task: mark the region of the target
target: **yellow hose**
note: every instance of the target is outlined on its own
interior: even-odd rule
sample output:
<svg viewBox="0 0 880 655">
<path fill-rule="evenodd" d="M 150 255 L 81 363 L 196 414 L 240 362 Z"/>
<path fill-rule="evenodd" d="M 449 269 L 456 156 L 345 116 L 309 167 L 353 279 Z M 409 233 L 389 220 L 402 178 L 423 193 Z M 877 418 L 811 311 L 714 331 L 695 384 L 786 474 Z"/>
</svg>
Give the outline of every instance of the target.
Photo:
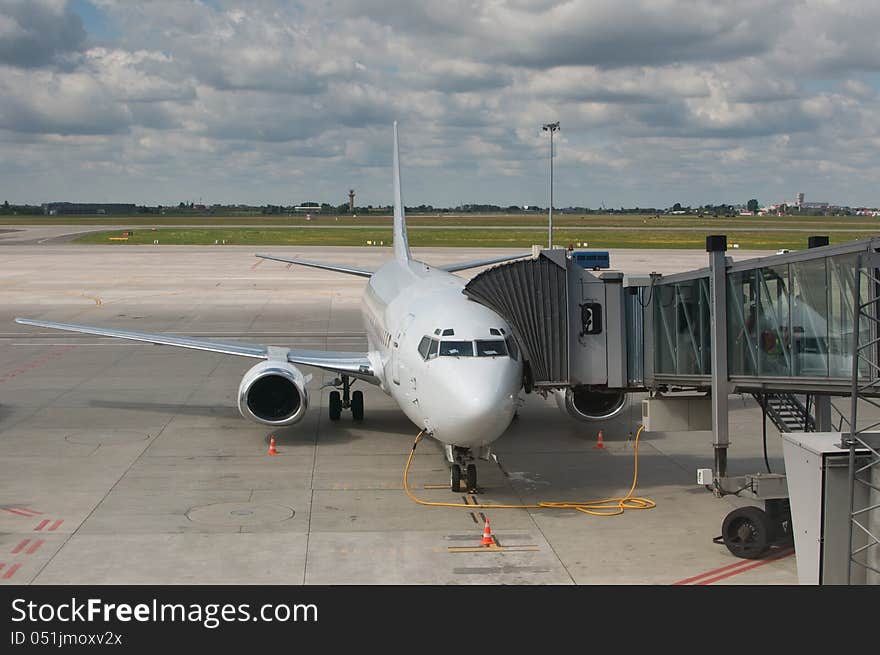
<svg viewBox="0 0 880 655">
<path fill-rule="evenodd" d="M 403 475 L 403 486 L 408 497 L 415 502 L 423 506 L 440 507 L 455 507 L 473 509 L 571 509 L 590 515 L 607 517 L 621 514 L 628 509 L 639 510 L 650 509 L 656 507 L 656 503 L 650 499 L 633 496 L 638 480 L 638 449 L 640 436 L 645 426 L 640 426 L 636 435 L 634 449 L 634 472 L 632 485 L 630 490 L 626 496 L 586 502 L 540 502 L 536 504 L 477 504 L 434 502 L 422 500 L 414 496 L 410 490 L 408 483 L 408 473 L 418 444 L 424 435 L 422 430 L 416 437 L 406 463 Z"/>
</svg>

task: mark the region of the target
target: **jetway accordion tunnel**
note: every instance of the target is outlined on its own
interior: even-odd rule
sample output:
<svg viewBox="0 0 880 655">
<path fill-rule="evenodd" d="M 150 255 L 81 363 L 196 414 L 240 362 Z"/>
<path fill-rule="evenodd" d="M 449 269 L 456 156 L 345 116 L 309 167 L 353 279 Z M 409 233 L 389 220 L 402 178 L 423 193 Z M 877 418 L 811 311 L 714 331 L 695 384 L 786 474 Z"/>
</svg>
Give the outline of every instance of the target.
<svg viewBox="0 0 880 655">
<path fill-rule="evenodd" d="M 623 274 L 611 271 L 595 275 L 570 259 L 564 250 L 542 251 L 536 259 L 522 260 L 489 269 L 476 276 L 466 285 L 464 292 L 469 298 L 491 308 L 507 320 L 524 354 L 525 391 L 556 392 L 561 408 L 579 420 L 604 420 L 618 414 L 625 407 L 627 384 L 626 344 L 621 326 L 624 320 Z"/>
</svg>

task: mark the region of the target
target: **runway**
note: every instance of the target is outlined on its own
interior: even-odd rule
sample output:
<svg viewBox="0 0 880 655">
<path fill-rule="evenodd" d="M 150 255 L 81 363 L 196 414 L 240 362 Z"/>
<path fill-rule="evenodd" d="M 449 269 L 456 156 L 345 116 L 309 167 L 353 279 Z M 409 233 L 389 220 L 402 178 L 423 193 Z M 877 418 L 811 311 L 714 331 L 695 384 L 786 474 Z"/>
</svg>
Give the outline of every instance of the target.
<svg viewBox="0 0 880 655">
<path fill-rule="evenodd" d="M 604 519 L 561 510 L 487 510 L 500 544 L 535 548 L 479 552 L 450 552 L 479 542 L 483 526 L 478 511 L 417 506 L 404 495 L 401 475 L 417 430 L 380 390 L 365 384 L 365 421 L 356 425 L 346 412 L 337 424 L 327 418 L 328 374 L 312 369 L 310 410 L 301 424 L 275 431 L 244 421 L 234 406 L 238 383 L 252 360 L 27 328 L 12 321 L 17 316 L 309 348 L 356 350 L 366 348 L 359 307 L 364 280 L 255 258 L 248 247 L 117 247 L 48 245 L 6 247 L 0 272 L 0 584 L 705 584 L 796 584 L 795 560 L 787 554 L 753 567 L 713 541 L 727 512 L 747 501 L 716 498 L 695 483 L 695 469 L 712 466 L 711 433 L 647 433 L 641 441 L 638 495 L 654 499 L 657 508 Z M 497 443 L 498 462 L 480 462 L 480 501 L 502 503 L 595 499 L 626 494 L 632 481 L 633 445 L 628 439 L 641 419 L 639 397 L 616 419 L 603 424 L 579 424 L 559 412 L 554 402 L 530 394 L 511 428 Z M 763 471 L 759 410 L 753 400 L 731 397 L 731 473 Z M 448 471 L 436 442 L 420 444 L 410 476 L 414 494 L 429 500 L 456 502 L 462 498 L 447 489 Z M 700 251 L 611 251 L 614 266 L 629 273 L 675 272 L 707 265 Z M 389 254 L 388 248 L 284 247 L 272 252 L 376 268 Z M 415 257 L 439 264 L 505 254 L 501 249 L 415 249 Z M 781 442 L 770 427 L 771 466 L 782 471 Z M 279 456 L 266 455 L 270 434 L 276 437 Z M 594 447 L 601 427 L 607 448 Z M 735 252 L 736 259 L 769 253 Z"/>
</svg>

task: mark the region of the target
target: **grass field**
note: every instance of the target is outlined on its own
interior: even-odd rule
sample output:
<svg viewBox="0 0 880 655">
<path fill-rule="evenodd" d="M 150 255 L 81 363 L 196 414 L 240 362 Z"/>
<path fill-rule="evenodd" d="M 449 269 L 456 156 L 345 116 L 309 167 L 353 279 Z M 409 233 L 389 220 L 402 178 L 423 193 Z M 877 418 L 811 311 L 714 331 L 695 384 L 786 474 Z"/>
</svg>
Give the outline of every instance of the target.
<svg viewBox="0 0 880 655">
<path fill-rule="evenodd" d="M 219 227 L 208 229 L 134 229 L 127 241 L 111 240 L 122 236 L 121 231 L 105 231 L 86 234 L 76 239 L 75 243 L 108 244 L 153 244 L 156 240 L 161 245 L 212 245 L 216 244 L 265 246 L 278 245 L 312 245 L 365 246 L 369 240 L 374 245 L 381 243 L 388 248 L 392 242 L 391 228 L 355 229 L 225 228 Z M 723 228 L 690 231 L 605 229 L 579 230 L 568 227 L 554 228 L 554 242 L 562 245 L 588 243 L 588 248 L 704 248 L 707 234 L 723 232 Z M 536 243 L 545 244 L 545 233 L 534 230 L 518 230 L 515 226 L 508 230 L 452 229 L 414 230 L 408 234 L 411 246 L 488 247 L 527 248 Z M 756 230 L 728 233 L 728 243 L 747 249 L 805 249 L 807 236 L 805 232 L 771 231 Z M 833 244 L 877 235 L 876 228 L 856 231 L 836 232 L 830 236 Z"/>
<path fill-rule="evenodd" d="M 595 226 L 600 227 L 621 227 L 638 226 L 661 227 L 704 227 L 720 231 L 727 227 L 749 228 L 782 227 L 851 229 L 855 231 L 880 230 L 880 217 L 803 217 L 799 216 L 714 218 L 710 216 L 662 216 L 656 219 L 645 215 L 621 214 L 599 214 L 593 215 L 555 214 L 553 226 L 562 227 Z M 145 226 L 187 226 L 210 227 L 235 226 L 358 225 L 391 226 L 391 216 L 316 216 L 309 222 L 302 215 L 290 216 L 164 216 L 139 214 L 130 216 L 0 216 L 0 225 L 124 225 L 132 227 Z M 415 214 L 407 217 L 408 226 L 547 226 L 547 214 L 503 214 L 427 215 Z"/>
</svg>

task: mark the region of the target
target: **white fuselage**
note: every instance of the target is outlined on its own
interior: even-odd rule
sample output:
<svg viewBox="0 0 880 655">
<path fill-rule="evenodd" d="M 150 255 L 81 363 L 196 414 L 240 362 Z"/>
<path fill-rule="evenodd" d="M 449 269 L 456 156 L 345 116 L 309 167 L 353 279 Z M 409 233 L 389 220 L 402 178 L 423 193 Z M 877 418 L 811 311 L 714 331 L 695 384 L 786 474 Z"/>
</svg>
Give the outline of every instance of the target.
<svg viewBox="0 0 880 655">
<path fill-rule="evenodd" d="M 393 398 L 411 420 L 444 444 L 467 448 L 484 446 L 494 441 L 507 429 L 516 411 L 518 394 L 522 384 L 521 355 L 485 356 L 442 356 L 426 357 L 418 350 L 424 336 L 441 342 L 448 340 L 476 342 L 480 340 L 499 340 L 512 333 L 509 325 L 495 312 L 466 298 L 462 291 L 466 281 L 450 273 L 432 268 L 422 262 L 393 260 L 380 268 L 371 278 L 364 292 L 363 309 L 370 353 L 382 389 Z"/>
</svg>

